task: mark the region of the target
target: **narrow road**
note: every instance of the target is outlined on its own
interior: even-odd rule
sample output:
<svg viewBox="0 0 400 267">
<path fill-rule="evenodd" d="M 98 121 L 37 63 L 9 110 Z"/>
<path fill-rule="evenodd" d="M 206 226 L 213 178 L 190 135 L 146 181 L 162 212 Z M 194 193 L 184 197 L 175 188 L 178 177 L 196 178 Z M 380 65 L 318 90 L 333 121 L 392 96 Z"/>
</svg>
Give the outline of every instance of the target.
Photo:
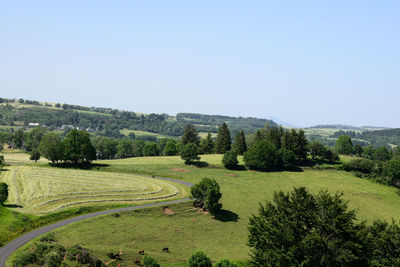
<svg viewBox="0 0 400 267">
<path fill-rule="evenodd" d="M 13 252 L 26 243 L 37 237 L 46 233 L 52 231 L 69 224 L 97 216 L 120 212 L 145 208 L 165 205 L 178 203 L 188 201 L 191 199 L 186 197 L 185 199 L 181 199 L 162 202 L 157 203 L 147 204 L 130 207 L 120 208 L 102 211 L 91 213 L 76 217 L 71 218 L 52 224 L 48 225 L 27 233 L 16 239 L 8 243 L 4 246 L 0 248 L 0 267 L 5 267 L 5 263 L 7 259 Z M 190 187 L 194 184 L 184 181 L 182 181 L 169 178 L 159 177 L 154 177 L 155 179 L 164 180 L 180 184 Z M 142 176 L 149 177 L 153 177 L 148 175 L 139 175 Z"/>
</svg>

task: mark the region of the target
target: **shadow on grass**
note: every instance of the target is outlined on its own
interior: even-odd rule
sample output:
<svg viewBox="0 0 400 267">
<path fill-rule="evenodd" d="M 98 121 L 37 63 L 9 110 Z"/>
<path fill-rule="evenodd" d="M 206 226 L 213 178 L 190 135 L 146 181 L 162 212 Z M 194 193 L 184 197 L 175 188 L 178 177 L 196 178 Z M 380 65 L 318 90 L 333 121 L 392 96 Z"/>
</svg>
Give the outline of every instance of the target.
<svg viewBox="0 0 400 267">
<path fill-rule="evenodd" d="M 23 206 L 15 204 L 5 204 L 4 207 L 11 208 L 23 208 Z"/>
<path fill-rule="evenodd" d="M 235 168 L 227 168 L 227 169 L 235 171 L 245 171 L 248 169 L 243 165 L 239 165 Z"/>
<path fill-rule="evenodd" d="M 198 162 L 193 162 L 191 165 L 195 166 L 199 168 L 204 168 L 209 166 L 210 165 L 206 162 L 202 161 L 196 161 Z"/>
<path fill-rule="evenodd" d="M 73 164 L 75 163 L 49 163 L 50 166 L 59 168 L 74 169 L 83 169 L 87 170 L 107 167 L 111 166 L 109 164 L 89 163 Z"/>
<path fill-rule="evenodd" d="M 237 222 L 239 218 L 239 215 L 231 211 L 226 210 L 222 209 L 221 210 L 218 214 L 214 216 L 216 220 L 218 220 L 222 222 Z"/>
</svg>

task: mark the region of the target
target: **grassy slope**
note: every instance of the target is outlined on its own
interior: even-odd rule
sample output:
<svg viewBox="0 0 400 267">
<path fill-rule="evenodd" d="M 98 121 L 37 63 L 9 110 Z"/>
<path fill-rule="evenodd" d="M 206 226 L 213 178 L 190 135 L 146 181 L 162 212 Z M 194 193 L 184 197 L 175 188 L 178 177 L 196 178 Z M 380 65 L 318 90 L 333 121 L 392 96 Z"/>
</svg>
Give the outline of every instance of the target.
<svg viewBox="0 0 400 267">
<path fill-rule="evenodd" d="M 223 168 L 220 163 L 221 155 L 208 155 L 201 158 L 212 165 L 207 168 L 199 168 L 184 165 L 179 157 L 160 157 L 138 158 L 108 161 L 101 161 L 110 165 L 104 168 L 105 171 L 140 172 L 177 178 L 197 183 L 202 177 L 213 177 L 220 183 L 223 195 L 222 200 L 226 222 L 214 219 L 209 215 L 199 214 L 191 209 L 190 203 L 170 206 L 177 214 L 168 216 L 162 214 L 161 208 L 156 208 L 121 214 L 121 217 L 106 216 L 68 226 L 59 231 L 57 237 L 61 243 L 68 246 L 78 243 L 93 250 L 100 259 L 106 260 L 105 254 L 111 250 L 117 251 L 121 248 L 127 253 L 124 257 L 130 261 L 137 256 L 137 251 L 142 249 L 159 260 L 163 266 L 183 266 L 189 256 L 197 250 L 203 250 L 214 260 L 225 258 L 244 260 L 248 258 L 247 237 L 247 229 L 248 217 L 257 211 L 258 203 L 265 199 L 270 199 L 274 190 L 290 190 L 296 186 L 306 186 L 310 191 L 315 192 L 324 189 L 334 192 L 343 192 L 351 208 L 358 210 L 358 219 L 370 221 L 374 219 L 383 219 L 400 218 L 400 198 L 397 194 L 395 188 L 374 183 L 368 180 L 357 178 L 349 173 L 332 170 L 318 170 L 308 169 L 303 172 L 282 172 L 268 173 L 248 171 L 230 171 Z M 165 246 L 171 248 L 171 254 L 161 253 L 161 248 Z"/>
</svg>

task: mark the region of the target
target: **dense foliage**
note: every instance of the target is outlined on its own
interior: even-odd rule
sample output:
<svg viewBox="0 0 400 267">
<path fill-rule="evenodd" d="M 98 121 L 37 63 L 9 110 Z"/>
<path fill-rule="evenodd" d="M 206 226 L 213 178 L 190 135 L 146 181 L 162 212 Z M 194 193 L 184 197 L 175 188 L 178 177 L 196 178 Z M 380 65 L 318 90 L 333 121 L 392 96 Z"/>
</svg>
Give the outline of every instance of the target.
<svg viewBox="0 0 400 267">
<path fill-rule="evenodd" d="M 203 178 L 200 182 L 192 186 L 191 193 L 195 200 L 194 205 L 209 211 L 210 213 L 215 215 L 221 210 L 222 206 L 219 202 L 220 197 L 221 199 L 222 194 L 220 191 L 220 187 L 218 183 L 214 179 L 208 178 Z"/>
<path fill-rule="evenodd" d="M 256 266 L 397 266 L 400 261 L 399 247 L 400 241 L 400 230 L 399 225 L 395 223 L 389 224 L 377 221 L 368 227 L 363 223 L 357 223 L 355 211 L 349 210 L 347 204 L 339 194 L 332 195 L 323 190 L 315 195 L 310 194 L 305 188 L 295 188 L 291 193 L 275 192 L 272 200 L 260 205 L 258 214 L 250 217 L 248 243 L 251 248 L 251 265 Z"/>
<path fill-rule="evenodd" d="M 0 184 L 0 205 L 3 205 L 6 200 L 7 200 L 9 192 L 8 191 L 8 185 L 6 183 L 2 182 Z"/>
<path fill-rule="evenodd" d="M 238 165 L 237 152 L 234 150 L 230 150 L 225 153 L 222 159 L 222 162 L 225 168 L 234 170 L 237 169 L 238 169 Z"/>
<path fill-rule="evenodd" d="M 204 252 L 198 251 L 189 258 L 189 267 L 211 267 L 212 265 L 210 258 L 207 257 Z"/>
<path fill-rule="evenodd" d="M 201 158 L 198 155 L 198 149 L 196 145 L 192 143 L 188 143 L 182 148 L 181 157 L 184 161 L 186 165 L 195 164 L 193 163 L 197 161 Z"/>
</svg>

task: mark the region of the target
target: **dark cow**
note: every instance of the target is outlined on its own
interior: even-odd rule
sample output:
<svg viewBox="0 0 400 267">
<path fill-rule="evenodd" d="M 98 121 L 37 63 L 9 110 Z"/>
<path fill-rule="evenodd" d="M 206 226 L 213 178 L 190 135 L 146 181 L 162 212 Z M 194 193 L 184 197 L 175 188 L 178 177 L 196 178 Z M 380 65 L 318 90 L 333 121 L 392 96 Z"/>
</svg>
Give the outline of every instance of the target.
<svg viewBox="0 0 400 267">
<path fill-rule="evenodd" d="M 144 255 L 144 250 L 141 250 L 137 252 L 139 253 L 137 254 Z"/>
<path fill-rule="evenodd" d="M 161 250 L 164 252 L 169 252 L 169 248 L 167 247 L 166 247 Z"/>
<path fill-rule="evenodd" d="M 141 266 L 140 260 L 134 260 L 134 263 L 137 265 Z"/>
</svg>

